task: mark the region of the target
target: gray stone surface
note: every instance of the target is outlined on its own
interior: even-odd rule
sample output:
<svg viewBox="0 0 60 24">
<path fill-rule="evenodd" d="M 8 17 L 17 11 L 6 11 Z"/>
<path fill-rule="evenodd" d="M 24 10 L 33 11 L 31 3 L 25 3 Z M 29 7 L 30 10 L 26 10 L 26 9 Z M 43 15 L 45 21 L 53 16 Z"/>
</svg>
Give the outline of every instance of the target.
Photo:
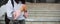
<svg viewBox="0 0 60 24">
<path fill-rule="evenodd" d="M 33 3 L 28 3 L 28 5 L 27 3 L 28 7 L 29 19 L 33 19 L 35 22 L 35 20 L 38 21 L 60 21 L 60 4 L 48 3 L 35 3 L 37 4 Z"/>
</svg>

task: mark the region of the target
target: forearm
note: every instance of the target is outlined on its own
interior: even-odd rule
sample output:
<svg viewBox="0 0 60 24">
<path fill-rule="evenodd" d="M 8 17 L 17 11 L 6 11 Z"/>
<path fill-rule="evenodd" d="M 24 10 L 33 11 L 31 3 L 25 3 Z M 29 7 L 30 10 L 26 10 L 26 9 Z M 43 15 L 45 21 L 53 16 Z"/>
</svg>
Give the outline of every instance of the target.
<svg viewBox="0 0 60 24">
<path fill-rule="evenodd" d="M 25 5 L 24 10 L 24 15 L 26 19 L 28 16 L 27 7 Z"/>
<path fill-rule="evenodd" d="M 25 5 L 22 5 L 18 11 L 17 9 L 14 13 L 14 19 L 17 19 L 19 16 L 21 12 L 22 12 L 26 13 L 27 11 Z"/>
<path fill-rule="evenodd" d="M 24 12 L 25 19 L 26 18 L 28 18 L 28 12 Z"/>
<path fill-rule="evenodd" d="M 18 10 L 14 12 L 14 19 L 17 19 L 20 15 L 21 11 L 19 10 Z"/>
</svg>

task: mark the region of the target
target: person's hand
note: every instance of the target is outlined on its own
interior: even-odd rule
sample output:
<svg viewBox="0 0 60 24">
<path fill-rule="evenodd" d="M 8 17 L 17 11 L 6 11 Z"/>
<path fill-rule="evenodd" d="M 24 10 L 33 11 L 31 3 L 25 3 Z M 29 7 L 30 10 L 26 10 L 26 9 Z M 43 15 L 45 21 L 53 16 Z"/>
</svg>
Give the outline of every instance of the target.
<svg viewBox="0 0 60 24">
<path fill-rule="evenodd" d="M 14 19 L 12 20 L 16 20 L 15 16 L 16 18 L 16 12 L 13 12 L 13 15 Z"/>
<path fill-rule="evenodd" d="M 28 16 L 28 13 L 26 11 L 24 14 L 25 18 L 29 17 Z"/>
<path fill-rule="evenodd" d="M 14 20 L 16 20 L 20 15 L 21 11 L 20 10 L 16 10 L 13 15 L 14 15 Z"/>
<path fill-rule="evenodd" d="M 16 13 L 14 11 L 13 13 L 13 17 L 15 18 L 16 17 Z M 14 20 L 14 19 L 13 18 L 13 20 Z"/>
</svg>

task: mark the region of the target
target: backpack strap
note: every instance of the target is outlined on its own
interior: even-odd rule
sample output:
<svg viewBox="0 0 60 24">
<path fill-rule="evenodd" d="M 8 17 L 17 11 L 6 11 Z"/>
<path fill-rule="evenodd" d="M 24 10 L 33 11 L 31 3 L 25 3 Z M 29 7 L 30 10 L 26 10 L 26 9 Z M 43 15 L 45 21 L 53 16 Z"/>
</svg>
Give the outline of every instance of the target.
<svg viewBox="0 0 60 24">
<path fill-rule="evenodd" d="M 12 5 L 14 8 L 14 4 L 13 0 L 11 0 Z"/>
</svg>

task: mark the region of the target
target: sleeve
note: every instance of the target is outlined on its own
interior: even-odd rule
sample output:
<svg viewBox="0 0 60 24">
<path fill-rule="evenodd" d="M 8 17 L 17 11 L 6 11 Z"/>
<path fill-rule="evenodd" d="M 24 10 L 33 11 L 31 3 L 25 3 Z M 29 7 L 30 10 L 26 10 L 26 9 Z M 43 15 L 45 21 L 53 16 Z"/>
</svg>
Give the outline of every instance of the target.
<svg viewBox="0 0 60 24">
<path fill-rule="evenodd" d="M 22 4 L 25 4 L 25 0 L 21 0 Z"/>
</svg>

